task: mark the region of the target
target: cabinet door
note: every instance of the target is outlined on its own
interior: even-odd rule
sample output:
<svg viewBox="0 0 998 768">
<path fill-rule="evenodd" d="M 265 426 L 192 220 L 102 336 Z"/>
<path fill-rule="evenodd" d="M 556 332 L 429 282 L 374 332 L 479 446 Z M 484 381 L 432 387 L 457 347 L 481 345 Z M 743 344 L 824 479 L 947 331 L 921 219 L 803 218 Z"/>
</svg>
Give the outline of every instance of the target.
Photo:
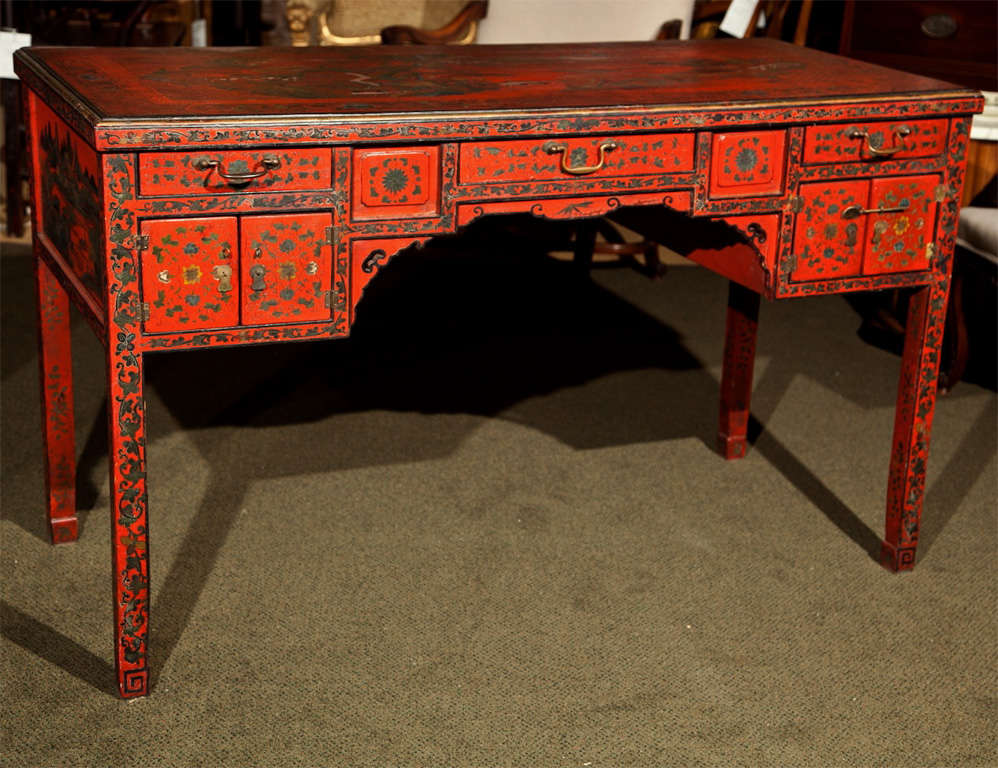
<svg viewBox="0 0 998 768">
<path fill-rule="evenodd" d="M 331 316 L 327 301 L 331 285 L 332 269 L 331 214 L 324 213 L 243 217 L 241 221 L 242 320 L 244 325 L 322 320 Z"/>
<path fill-rule="evenodd" d="M 792 274 L 793 281 L 829 279 L 859 275 L 863 260 L 863 246 L 867 223 L 863 216 L 850 219 L 843 216 L 843 212 L 850 207 L 866 208 L 868 202 L 869 181 L 828 181 L 800 185 L 802 208 L 797 215 L 794 231 L 794 252 L 797 262 Z"/>
<path fill-rule="evenodd" d="M 936 210 L 935 191 L 939 183 L 939 176 L 934 175 L 873 179 L 869 207 L 884 213 L 870 213 L 867 224 L 867 242 L 864 257 L 864 274 L 870 274 L 929 269 L 931 257 L 931 245 L 934 241 Z"/>
<path fill-rule="evenodd" d="M 237 241 L 237 226 L 235 217 L 185 218 L 143 221 L 140 231 L 149 238 L 148 248 L 142 255 L 142 275 L 143 299 L 149 308 L 144 331 L 151 333 L 226 327 L 238 325 L 237 276 L 233 249 Z"/>
</svg>

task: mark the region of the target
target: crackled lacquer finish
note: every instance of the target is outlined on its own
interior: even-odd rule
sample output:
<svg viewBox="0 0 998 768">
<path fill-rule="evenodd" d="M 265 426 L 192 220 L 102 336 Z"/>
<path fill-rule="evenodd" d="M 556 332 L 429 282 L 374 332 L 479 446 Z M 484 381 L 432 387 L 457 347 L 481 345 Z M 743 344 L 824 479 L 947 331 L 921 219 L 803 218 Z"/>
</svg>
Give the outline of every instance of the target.
<svg viewBox="0 0 998 768">
<path fill-rule="evenodd" d="M 330 317 L 329 295 L 332 271 L 332 215 L 325 213 L 242 217 L 241 222 L 240 277 L 242 301 L 242 324 L 249 325 L 296 321 L 315 321 Z"/>
<path fill-rule="evenodd" d="M 148 333 L 233 326 L 239 323 L 239 299 L 236 265 L 237 225 L 235 216 L 209 218 L 183 218 L 150 220 L 142 223 L 142 234 L 149 238 L 142 261 L 143 300 L 148 307 L 145 329 Z"/>
<path fill-rule="evenodd" d="M 250 192 L 261 191 L 268 192 L 322 189 L 331 187 L 331 153 L 329 149 L 283 149 L 279 151 L 254 151 L 146 153 L 139 156 L 139 186 L 142 195 L 188 195 L 200 193 Z M 245 180 L 225 178 L 222 174 L 233 176 L 256 176 Z M 217 163 L 217 166 L 201 167 L 205 162 Z"/>
</svg>

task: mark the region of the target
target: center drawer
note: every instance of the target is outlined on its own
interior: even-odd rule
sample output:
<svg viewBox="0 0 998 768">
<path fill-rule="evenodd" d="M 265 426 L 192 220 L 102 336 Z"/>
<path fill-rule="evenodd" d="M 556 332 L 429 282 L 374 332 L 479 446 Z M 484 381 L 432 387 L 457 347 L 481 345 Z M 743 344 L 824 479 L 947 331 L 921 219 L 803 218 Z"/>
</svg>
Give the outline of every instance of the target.
<svg viewBox="0 0 998 768">
<path fill-rule="evenodd" d="M 588 177 L 608 177 L 675 173 L 693 170 L 694 161 L 694 133 L 672 133 L 634 136 L 515 140 L 465 143 L 460 146 L 459 184 L 560 180 Z"/>
</svg>

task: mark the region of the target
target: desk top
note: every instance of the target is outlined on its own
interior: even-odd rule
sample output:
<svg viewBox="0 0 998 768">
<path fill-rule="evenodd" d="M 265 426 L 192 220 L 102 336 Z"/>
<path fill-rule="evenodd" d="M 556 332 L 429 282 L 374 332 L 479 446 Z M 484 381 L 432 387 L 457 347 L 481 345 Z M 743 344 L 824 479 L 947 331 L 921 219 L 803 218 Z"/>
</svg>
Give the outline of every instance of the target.
<svg viewBox="0 0 998 768">
<path fill-rule="evenodd" d="M 484 113 L 594 108 L 661 107 L 689 108 L 750 103 L 819 103 L 889 96 L 937 97 L 975 94 L 966 88 L 772 40 L 711 40 L 563 45 L 314 47 L 306 48 L 34 48 L 18 51 L 17 62 L 81 103 L 100 121 L 181 118 L 281 117 L 333 115 Z"/>
</svg>

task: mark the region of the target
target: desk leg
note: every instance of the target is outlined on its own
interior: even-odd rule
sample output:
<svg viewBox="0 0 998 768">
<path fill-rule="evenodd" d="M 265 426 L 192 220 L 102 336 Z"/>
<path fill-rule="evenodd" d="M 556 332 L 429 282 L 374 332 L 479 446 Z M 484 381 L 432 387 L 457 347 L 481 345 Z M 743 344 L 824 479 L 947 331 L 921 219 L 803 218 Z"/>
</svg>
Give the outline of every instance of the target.
<svg viewBox="0 0 998 768">
<path fill-rule="evenodd" d="M 78 533 L 78 522 L 75 503 L 75 453 L 71 345 L 68 296 L 46 263 L 36 256 L 35 261 L 35 273 L 38 303 L 39 353 L 48 522 L 52 542 L 57 544 L 76 541 Z"/>
<path fill-rule="evenodd" d="M 736 459 L 745 456 L 755 353 L 760 297 L 757 293 L 734 282 L 730 281 L 721 385 L 718 449 L 726 459 Z"/>
<path fill-rule="evenodd" d="M 115 662 L 120 693 L 124 698 L 146 695 L 148 683 L 147 650 L 149 618 L 149 583 L 147 533 L 147 502 L 145 468 L 145 406 L 143 394 L 142 356 L 134 351 L 134 337 L 129 332 L 110 335 L 108 348 L 109 396 L 109 451 L 112 527 L 112 569 L 115 623 Z"/>
<path fill-rule="evenodd" d="M 881 549 L 881 563 L 891 571 L 906 570 L 914 567 L 925 483 L 931 427 L 936 397 L 940 350 L 944 331 L 946 306 L 949 279 L 921 288 L 910 298 L 896 409 L 892 451 L 889 474 L 885 534 Z"/>
</svg>

